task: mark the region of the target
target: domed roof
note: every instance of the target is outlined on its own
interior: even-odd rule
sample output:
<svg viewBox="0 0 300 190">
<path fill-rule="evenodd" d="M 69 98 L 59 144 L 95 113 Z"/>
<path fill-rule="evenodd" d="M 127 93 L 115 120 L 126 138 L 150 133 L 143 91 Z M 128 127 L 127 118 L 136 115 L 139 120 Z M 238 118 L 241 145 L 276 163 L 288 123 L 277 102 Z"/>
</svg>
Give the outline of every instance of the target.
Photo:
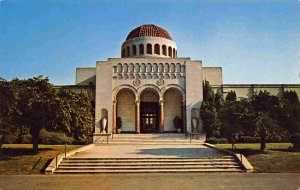
<svg viewBox="0 0 300 190">
<path fill-rule="evenodd" d="M 127 40 L 134 38 L 146 36 L 155 37 L 160 37 L 165 38 L 171 40 L 173 40 L 172 39 L 168 32 L 164 29 L 160 27 L 156 26 L 152 24 L 148 24 L 146 25 L 142 25 L 132 30 L 128 35 L 126 39 Z"/>
</svg>

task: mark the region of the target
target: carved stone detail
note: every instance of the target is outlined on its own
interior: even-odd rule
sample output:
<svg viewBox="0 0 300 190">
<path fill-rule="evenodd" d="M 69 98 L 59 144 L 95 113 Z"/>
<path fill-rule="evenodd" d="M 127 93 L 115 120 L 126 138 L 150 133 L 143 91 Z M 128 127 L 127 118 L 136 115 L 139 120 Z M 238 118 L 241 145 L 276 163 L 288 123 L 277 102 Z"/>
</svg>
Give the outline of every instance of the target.
<svg viewBox="0 0 300 190">
<path fill-rule="evenodd" d="M 137 87 L 141 84 L 141 81 L 136 79 L 136 80 L 133 81 L 133 85 Z"/>
<path fill-rule="evenodd" d="M 156 81 L 158 82 L 156 83 L 159 87 L 160 86 L 164 85 L 164 80 L 160 79 Z"/>
</svg>

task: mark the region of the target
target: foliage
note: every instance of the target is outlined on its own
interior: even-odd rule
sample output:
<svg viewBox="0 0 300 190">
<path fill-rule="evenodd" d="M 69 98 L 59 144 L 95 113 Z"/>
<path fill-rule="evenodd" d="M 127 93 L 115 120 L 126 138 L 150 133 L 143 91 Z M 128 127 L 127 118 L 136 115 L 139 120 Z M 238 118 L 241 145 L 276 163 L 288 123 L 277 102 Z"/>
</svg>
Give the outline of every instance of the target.
<svg viewBox="0 0 300 190">
<path fill-rule="evenodd" d="M 219 132 L 220 123 L 219 123 L 216 110 L 211 104 L 204 102 L 203 103 L 200 110 L 200 115 L 202 119 L 203 124 L 203 128 L 206 133 L 207 139 L 215 135 L 213 134 L 218 134 Z"/>
<path fill-rule="evenodd" d="M 242 143 L 259 143 L 260 141 L 260 137 L 246 136 L 242 136 L 239 138 L 239 142 Z"/>
<path fill-rule="evenodd" d="M 299 98 L 297 93 L 295 92 L 297 91 L 285 91 L 283 94 L 283 99 L 287 100 L 291 103 L 294 104 L 298 104 L 299 102 Z"/>
<path fill-rule="evenodd" d="M 231 91 L 233 90 L 229 91 L 227 95 L 225 100 L 227 101 L 225 102 L 232 102 L 237 100 L 237 97 L 235 91 Z"/>
<path fill-rule="evenodd" d="M 50 129 L 56 126 L 60 126 L 56 123 L 56 117 L 60 111 L 59 100 L 56 94 L 56 92 L 52 85 L 50 84 L 48 79 L 41 76 L 36 77 L 25 80 L 14 79 L 11 83 L 16 85 L 19 93 L 19 97 L 18 104 L 17 108 L 21 114 L 17 118 L 17 122 L 19 126 L 23 126 L 28 129 L 32 137 L 33 150 L 36 152 L 38 151 L 38 142 L 40 130 L 44 128 Z"/>
<path fill-rule="evenodd" d="M 209 83 L 209 81 L 205 81 L 207 80 L 203 81 L 203 101 L 210 104 L 214 104 L 214 102 L 215 96 L 213 91 Z"/>
<path fill-rule="evenodd" d="M 213 137 L 206 140 L 207 143 L 216 144 L 223 144 L 228 143 L 228 140 L 225 138 L 219 138 Z"/>
<path fill-rule="evenodd" d="M 293 145 L 292 150 L 294 151 L 298 151 L 299 153 L 300 149 L 300 135 L 298 134 L 294 135 L 293 134 L 290 138 L 290 140 Z"/>
<path fill-rule="evenodd" d="M 72 144 L 72 143 L 74 139 L 71 137 L 66 136 L 66 134 L 65 133 L 57 132 L 49 132 L 43 129 L 42 129 L 40 133 L 39 143 L 44 144 L 54 145 L 57 144 Z"/>
<path fill-rule="evenodd" d="M 270 95 L 270 93 L 266 91 L 260 91 L 256 96 L 255 94 L 251 103 L 253 107 L 253 108 L 257 113 L 260 112 L 268 114 L 268 116 L 275 120 L 277 120 L 280 112 L 280 102 L 278 98 L 276 96 Z"/>
<path fill-rule="evenodd" d="M 81 144 L 90 142 L 94 123 L 93 110 L 90 99 L 87 92 L 76 93 L 71 91 L 59 90 L 55 89 L 48 79 L 40 76 L 23 80 L 15 79 L 11 81 L 5 81 L 4 79 L 0 79 L 0 129 L 1 133 L 0 138 L 2 144 L 4 139 L 9 137 L 11 142 L 16 140 L 21 143 L 22 142 L 27 141 L 31 138 L 27 138 L 29 133 L 31 137 L 34 152 L 38 151 L 39 136 L 42 129 L 49 131 L 65 132 L 70 136 L 74 137 L 75 143 Z"/>
<path fill-rule="evenodd" d="M 17 104 L 17 95 L 14 86 L 9 82 L 1 78 L 0 79 L 0 160 L 2 157 L 2 146 L 4 142 L 14 141 L 13 140 L 17 137 L 14 133 L 14 129 L 16 124 L 15 118 L 14 116 L 18 114 L 19 114 L 17 108 L 16 110 Z"/>
<path fill-rule="evenodd" d="M 58 95 L 61 102 L 60 106 L 62 107 L 59 119 L 59 123 L 63 126 L 64 132 L 72 135 L 76 144 L 85 144 L 89 142 L 93 131 L 94 121 L 91 102 L 89 97 L 86 91 L 78 93 L 68 90 L 59 90 Z"/>
<path fill-rule="evenodd" d="M 224 101 L 222 93 L 219 91 L 217 91 L 215 95 L 214 102 L 215 107 L 217 112 L 219 112 L 219 111 L 222 107 L 224 105 Z"/>
<path fill-rule="evenodd" d="M 287 91 L 285 92 L 284 93 L 283 98 L 281 102 L 281 107 L 282 107 L 280 115 L 280 123 L 282 127 L 286 130 L 288 135 L 290 136 L 296 133 L 300 133 L 300 105 L 297 93 L 294 91 Z"/>
<path fill-rule="evenodd" d="M 260 150 L 264 152 L 265 150 L 266 152 L 266 145 L 267 137 L 271 137 L 270 136 L 279 134 L 279 130 L 278 126 L 268 115 L 268 114 L 261 112 L 259 112 L 256 122 L 256 132 L 259 137 L 260 137 L 260 142 L 261 146 Z"/>
<path fill-rule="evenodd" d="M 222 136 L 229 138 L 230 138 L 232 134 L 237 133 L 244 133 L 242 134 L 253 136 L 255 133 L 255 114 L 249 102 L 245 100 L 240 100 L 242 101 L 232 101 L 226 102 L 219 112 L 219 118 L 221 122 L 221 132 Z"/>
</svg>

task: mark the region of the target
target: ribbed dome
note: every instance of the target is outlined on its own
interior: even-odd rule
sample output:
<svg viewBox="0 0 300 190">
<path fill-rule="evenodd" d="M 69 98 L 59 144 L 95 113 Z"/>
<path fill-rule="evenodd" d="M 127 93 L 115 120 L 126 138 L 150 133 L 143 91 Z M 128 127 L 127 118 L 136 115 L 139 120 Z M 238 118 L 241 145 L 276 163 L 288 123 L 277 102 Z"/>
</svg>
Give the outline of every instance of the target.
<svg viewBox="0 0 300 190">
<path fill-rule="evenodd" d="M 154 37 L 158 37 L 165 38 L 171 40 L 173 40 L 172 39 L 168 32 L 164 29 L 160 27 L 156 26 L 152 24 L 147 24 L 149 25 L 142 25 L 132 30 L 128 35 L 126 39 L 127 40 L 134 38 L 146 36 Z"/>
</svg>

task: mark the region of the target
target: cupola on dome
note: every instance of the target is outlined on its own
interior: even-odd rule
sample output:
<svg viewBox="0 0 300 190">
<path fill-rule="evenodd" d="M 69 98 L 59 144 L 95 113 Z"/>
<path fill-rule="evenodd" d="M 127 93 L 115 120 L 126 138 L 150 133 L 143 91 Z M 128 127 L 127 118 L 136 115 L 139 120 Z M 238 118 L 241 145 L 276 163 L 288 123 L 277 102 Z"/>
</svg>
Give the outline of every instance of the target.
<svg viewBox="0 0 300 190">
<path fill-rule="evenodd" d="M 148 25 L 142 25 L 132 30 L 128 35 L 126 39 L 127 40 L 134 38 L 146 36 L 157 37 L 165 38 L 171 40 L 173 40 L 172 39 L 168 32 L 164 29 L 155 25 L 151 24 L 146 24 Z"/>
<path fill-rule="evenodd" d="M 175 43 L 172 39 L 169 33 L 164 29 L 158 26 L 151 24 L 145 24 L 147 25 L 142 25 L 132 30 L 128 35 L 125 41 L 122 45 L 121 50 L 121 58 L 142 57 L 149 57 L 170 58 L 177 58 L 177 47 Z"/>
</svg>

